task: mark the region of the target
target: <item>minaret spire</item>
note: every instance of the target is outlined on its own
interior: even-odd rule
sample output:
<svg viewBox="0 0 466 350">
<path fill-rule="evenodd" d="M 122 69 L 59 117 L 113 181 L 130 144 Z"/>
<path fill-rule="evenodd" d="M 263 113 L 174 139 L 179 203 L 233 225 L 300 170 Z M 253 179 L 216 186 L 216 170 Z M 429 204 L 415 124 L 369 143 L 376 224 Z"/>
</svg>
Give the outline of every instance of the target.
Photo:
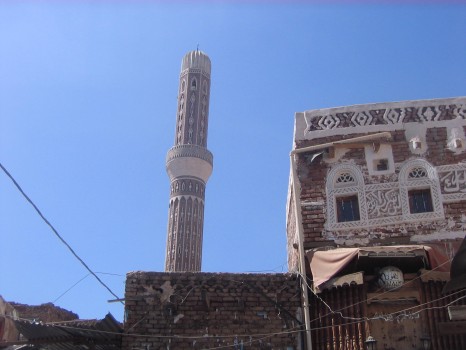
<svg viewBox="0 0 466 350">
<path fill-rule="evenodd" d="M 166 160 L 166 168 L 171 183 L 165 267 L 165 271 L 201 271 L 204 212 L 205 187 L 213 168 L 213 154 L 207 150 L 207 139 L 210 87 L 211 62 L 207 55 L 197 49 L 186 54 L 182 61 L 178 97 L 178 103 L 174 146 L 169 150 Z"/>
</svg>

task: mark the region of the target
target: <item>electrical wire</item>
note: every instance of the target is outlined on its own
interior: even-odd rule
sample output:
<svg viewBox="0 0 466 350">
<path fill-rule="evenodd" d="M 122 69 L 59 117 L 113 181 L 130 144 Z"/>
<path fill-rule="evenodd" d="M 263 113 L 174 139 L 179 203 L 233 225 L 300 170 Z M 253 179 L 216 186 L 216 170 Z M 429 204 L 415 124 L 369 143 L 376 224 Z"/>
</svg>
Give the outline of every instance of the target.
<svg viewBox="0 0 466 350">
<path fill-rule="evenodd" d="M 52 302 L 53 304 L 66 294 L 72 289 L 89 276 L 90 276 L 90 272 L 80 279 L 65 291 L 61 294 L 54 300 Z"/>
<path fill-rule="evenodd" d="M 293 327 L 286 331 L 262 334 L 226 335 L 216 335 L 208 336 L 208 338 L 228 338 L 247 337 L 250 339 L 245 342 L 243 340 L 243 344 L 251 344 L 254 342 L 259 342 L 264 339 L 277 335 L 301 332 L 303 331 L 303 324 L 292 315 L 289 311 L 285 309 L 277 302 L 267 297 L 265 293 L 260 293 L 280 311 L 276 316 L 281 319 L 280 312 L 282 312 L 298 322 L 298 325 Z M 176 296 L 181 300 L 179 302 L 173 301 L 178 305 L 183 304 L 194 289 L 203 288 L 203 285 L 196 285 L 191 284 L 183 286 L 179 291 L 171 295 L 171 297 Z M 206 340 L 206 335 L 198 336 L 185 336 L 169 335 L 165 336 L 159 335 L 161 336 L 154 336 L 155 338 L 191 340 Z M 239 285 L 246 286 L 250 288 L 255 287 L 250 285 L 247 281 L 235 279 L 225 278 L 222 280 L 235 283 Z M 136 325 L 140 323 L 148 317 L 148 312 L 145 312 L 144 315 L 129 328 L 127 332 L 135 328 Z M 237 346 L 239 348 L 240 344 L 223 346 L 210 348 L 206 348 L 206 350 L 215 349 L 231 348 Z M 146 334 L 128 333 L 124 333 L 128 336 L 141 337 L 148 338 Z M 212 276 L 207 279 L 207 281 L 216 278 L 216 276 Z M 257 339 L 251 339 L 254 337 L 264 337 Z M 172 302 L 170 297 L 168 301 Z"/>
<path fill-rule="evenodd" d="M 291 328 L 288 330 L 280 332 L 262 333 L 252 334 L 240 334 L 218 335 L 207 335 L 189 336 L 167 335 L 156 335 L 133 333 L 124 333 L 112 331 L 107 331 L 95 329 L 86 329 L 86 333 L 88 330 L 89 332 L 106 334 L 113 335 L 119 335 L 132 337 L 139 338 L 139 337 L 146 338 L 172 338 L 186 340 L 190 340 L 212 338 L 217 338 L 254 337 L 252 336 L 261 337 L 268 337 L 276 335 L 296 333 L 302 331 L 300 326 L 296 326 Z M 72 321 L 48 322 L 40 322 L 40 324 L 47 326 L 51 326 L 71 329 L 76 330 L 83 330 L 83 327 L 69 326 L 64 323 L 71 323 L 76 321 L 70 320 Z M 9 315 L 4 315 L 5 317 L 13 320 L 17 320 L 25 322 L 31 322 L 31 320 L 29 319 L 18 317 L 14 318 L 13 316 Z"/>
<path fill-rule="evenodd" d="M 287 262 L 284 262 L 284 263 L 272 269 L 266 270 L 255 270 L 245 271 L 245 273 L 271 273 L 269 272 L 276 273 L 283 273 L 286 266 L 287 266 Z"/>
<path fill-rule="evenodd" d="M 217 339 L 233 339 L 234 344 L 223 345 L 214 347 L 204 348 L 206 350 L 212 350 L 232 348 L 241 348 L 240 342 L 239 344 L 237 340 L 239 338 L 248 338 L 250 339 L 242 342 L 243 346 L 246 345 L 256 343 L 275 336 L 286 335 L 302 332 L 301 327 L 294 327 L 289 330 L 281 332 L 250 334 L 219 335 L 182 336 L 174 335 L 163 336 L 163 335 L 134 334 L 123 333 L 123 336 L 128 336 L 137 338 L 152 339 L 162 339 L 185 340 L 190 340 L 197 341 Z M 121 333 L 115 332 L 100 331 L 96 330 L 90 330 L 94 332 L 115 335 L 122 335 Z M 65 328 L 82 330 L 82 329 L 70 326 L 59 325 L 60 327 Z M 260 338 L 253 338 L 258 337 Z"/>
<path fill-rule="evenodd" d="M 242 341 L 241 344 L 237 343 L 232 345 L 226 345 L 208 348 L 204 349 L 207 350 L 213 350 L 222 349 L 233 348 L 238 349 L 236 348 L 242 349 L 242 346 L 249 345 L 251 345 L 256 342 L 260 342 L 266 339 L 268 339 L 276 335 L 289 334 L 301 332 L 303 330 L 297 330 L 295 331 L 289 331 L 277 333 L 273 333 L 262 337 L 257 339 L 253 339 L 251 338 L 253 337 L 249 336 L 250 339 L 246 341 Z M 239 336 L 235 336 L 235 340 L 233 341 L 237 342 L 237 337 Z"/>
<path fill-rule="evenodd" d="M 135 338 L 156 339 L 196 340 L 219 339 L 234 339 L 235 344 L 229 345 L 224 345 L 208 348 L 205 350 L 213 350 L 240 347 L 240 344 L 236 342 L 238 338 L 250 338 L 246 341 L 242 341 L 242 345 L 258 342 L 271 337 L 276 336 L 303 332 L 302 325 L 293 327 L 286 331 L 280 332 L 249 334 L 212 335 L 187 336 L 173 335 L 155 335 L 132 333 L 124 333 L 98 330 L 86 329 L 86 331 L 104 334 L 126 336 Z M 330 329 L 336 326 L 345 326 L 362 322 L 381 319 L 387 321 L 393 321 L 382 317 L 378 316 L 369 318 L 367 317 L 357 319 L 353 318 L 350 322 L 334 325 L 316 327 L 310 328 L 311 331 L 327 329 Z M 444 309 L 460 300 L 465 299 L 466 295 L 459 297 L 445 305 L 441 306 L 436 306 L 424 308 L 410 314 L 414 315 L 424 311 L 435 309 Z M 398 311 L 396 313 L 402 312 L 438 301 L 464 291 L 465 290 L 461 290 L 443 297 L 413 307 Z M 78 330 L 82 330 L 82 328 L 53 323 L 43 323 L 46 325 L 55 325 L 64 328 Z M 30 320 L 19 318 L 16 319 L 30 322 Z M 14 318 L 8 315 L 4 315 L 8 318 Z M 253 337 L 261 337 L 259 338 L 252 339 Z M 147 318 L 147 314 L 143 316 Z M 237 281 L 236 282 L 241 283 L 241 281 Z M 192 287 L 189 292 L 193 289 Z"/>
<path fill-rule="evenodd" d="M 60 298 L 75 286 L 90 275 L 93 275 L 97 281 L 109 291 L 115 298 L 120 299 L 89 267 L 75 252 L 71 247 L 61 236 L 51 223 L 45 217 L 38 208 L 22 189 L 18 183 L 0 162 L 0 166 L 5 173 L 24 197 L 33 207 L 46 224 L 51 228 L 54 233 L 78 260 L 90 273 L 82 278 L 71 287 L 59 296 L 54 302 Z M 309 285 L 306 277 L 299 273 L 300 277 L 306 285 L 321 302 L 329 309 L 330 313 L 325 315 L 333 314 L 337 314 L 344 319 L 354 321 L 346 324 L 359 323 L 358 322 L 380 319 L 388 320 L 392 315 L 405 313 L 410 310 L 438 301 L 464 291 L 462 290 L 434 300 L 386 315 L 381 315 L 370 318 L 366 317 L 358 318 L 344 316 L 341 311 L 361 303 L 368 301 L 376 297 L 369 298 L 359 302 L 347 306 L 336 311 L 331 308 L 324 300 L 317 295 Z M 261 334 L 211 336 L 217 338 L 222 338 L 253 337 L 265 337 L 247 341 L 246 344 L 259 341 L 276 335 L 293 333 L 304 331 L 300 329 L 295 331 L 280 332 Z M 205 336 L 175 336 L 177 335 L 165 336 L 160 335 L 155 336 L 144 334 L 130 334 L 126 333 L 126 335 L 133 337 L 162 338 L 189 339 L 205 339 Z M 443 306 L 437 306 L 422 309 L 411 313 L 410 315 L 414 315 L 424 311 L 435 309 L 443 309 L 465 298 L 466 296 L 462 296 Z M 232 345 L 209 348 L 211 350 L 239 346 L 236 344 Z M 122 334 L 117 332 L 95 331 L 100 333 L 115 334 Z M 182 300 L 182 304 L 194 288 L 193 286 Z M 331 328 L 332 326 L 312 328 L 310 329 L 314 330 L 326 328 Z M 65 328 L 80 329 L 75 327 L 60 326 Z M 404 285 L 412 282 L 412 281 L 421 276 L 404 283 Z M 385 294 L 390 291 L 385 291 L 377 296 Z M 232 282 L 243 283 L 240 281 L 234 281 Z M 311 322 L 318 320 L 314 318 Z"/>
<path fill-rule="evenodd" d="M 54 303 L 57 301 L 71 290 L 81 282 L 89 276 L 92 275 L 89 273 L 80 279 L 65 291 L 54 300 L 51 302 Z M 124 275 L 112 273 L 100 272 L 94 272 L 97 274 L 102 274 L 116 276 L 124 276 Z"/>
<path fill-rule="evenodd" d="M 393 290 L 387 290 L 374 296 L 346 306 L 335 311 L 331 309 L 327 304 L 327 307 L 331 312 L 320 317 L 324 317 L 330 314 L 341 313 L 341 311 L 352 307 L 362 303 L 366 303 L 368 301 L 378 298 L 383 295 L 391 292 Z M 405 282 L 400 286 L 404 286 L 409 284 L 416 280 L 421 278 L 421 277 L 429 274 L 440 268 L 444 265 L 451 262 L 452 258 L 435 267 L 435 268 L 431 270 L 427 270 L 424 274 L 418 276 L 411 280 Z M 325 303 L 310 286 L 307 282 L 313 282 L 312 280 L 298 272 L 296 272 L 300 277 L 315 296 L 318 299 Z M 310 321 L 313 322 L 320 318 L 318 318 Z M 342 317 L 346 316 L 341 315 Z"/>
<path fill-rule="evenodd" d="M 407 317 L 413 317 L 419 313 L 425 311 L 432 309 L 444 309 L 453 304 L 461 300 L 466 298 L 466 296 L 461 296 L 450 302 L 446 305 L 440 306 L 425 307 L 446 298 L 464 292 L 463 290 L 450 294 L 413 307 L 403 309 L 390 314 L 382 315 L 377 315 L 373 317 L 348 317 L 343 315 L 342 310 L 370 300 L 374 298 L 368 298 L 347 306 L 339 310 L 334 310 L 321 298 L 316 293 L 315 295 L 326 307 L 330 312 L 324 316 L 332 314 L 336 314 L 350 322 L 339 324 L 338 326 L 350 325 L 351 324 L 377 320 L 391 321 Z M 275 335 L 283 334 L 283 332 L 278 333 L 262 334 L 226 335 L 215 335 L 216 338 L 251 337 L 256 337 L 260 336 L 269 337 Z M 184 336 L 171 335 L 167 336 L 155 336 L 158 338 L 185 339 L 190 340 L 205 338 L 205 336 Z M 183 303 L 194 289 L 202 286 L 197 286 L 189 285 L 182 289 L 188 290 L 182 296 L 180 292 L 176 293 L 181 299 L 181 303 Z M 240 284 L 247 284 L 245 281 L 229 279 L 225 279 L 228 281 Z M 144 334 L 131 334 L 125 333 L 129 336 L 142 337 L 148 337 Z M 223 346 L 211 348 L 208 349 L 218 349 L 235 347 L 233 345 Z M 315 330 L 327 328 L 332 328 L 332 326 L 327 326 L 325 327 L 313 327 L 309 330 Z M 310 287 L 308 283 L 300 273 L 299 276 L 304 282 L 309 289 Z M 417 278 L 422 278 L 419 276 L 414 279 L 406 282 L 402 285 L 406 285 L 413 282 Z M 299 325 L 296 332 L 303 332 L 302 325 Z M 379 293 L 378 296 L 388 293 L 388 291 L 384 291 L 383 293 Z M 422 309 L 406 313 L 409 311 L 413 310 L 421 308 Z M 142 319 L 147 318 L 148 314 L 145 314 Z M 427 272 L 426 273 L 436 270 L 434 269 Z M 319 319 L 317 319 L 310 321 L 313 322 Z M 440 264 L 436 269 L 441 267 Z M 253 342 L 258 341 L 256 338 Z M 250 343 L 249 339 L 246 343 Z"/>
<path fill-rule="evenodd" d="M 281 332 L 264 333 L 252 334 L 240 334 L 218 335 L 205 335 L 189 336 L 167 335 L 154 335 L 131 333 L 124 333 L 125 336 L 135 337 L 150 338 L 172 338 L 184 340 L 191 340 L 211 338 L 227 338 L 244 337 L 244 338 L 257 336 L 261 337 L 265 336 L 266 337 L 277 335 L 287 334 L 301 332 L 300 327 L 295 327 L 290 330 Z M 99 333 L 100 331 L 95 330 Z M 72 326 L 68 328 L 73 328 Z M 120 332 L 116 334 L 121 334 Z"/>
<path fill-rule="evenodd" d="M 77 254 L 58 232 L 55 228 L 46 218 L 39 209 L 23 190 L 21 187 L 13 177 L 0 162 L 0 167 L 4 172 L 10 179 L 26 200 L 32 205 L 35 210 L 43 220 L 51 229 L 53 232 L 59 239 L 68 249 L 74 256 L 104 288 L 108 290 L 115 298 L 119 299 L 119 297 L 99 278 L 96 274 Z M 122 305 L 124 303 L 121 301 Z"/>
<path fill-rule="evenodd" d="M 443 306 L 423 308 L 420 310 L 406 314 L 406 312 L 439 301 L 457 294 L 465 292 L 466 288 L 439 298 L 417 305 L 384 315 L 378 315 L 370 318 L 368 317 L 359 317 L 359 318 L 344 316 L 341 311 L 343 310 L 371 300 L 375 298 L 390 292 L 391 291 L 386 291 L 375 296 L 349 305 L 337 310 L 334 310 L 321 298 L 314 291 L 309 285 L 306 278 L 302 276 L 302 274 L 298 273 L 299 276 L 319 301 L 321 301 L 330 312 L 318 318 L 311 320 L 311 323 L 331 314 L 336 314 L 345 319 L 358 322 L 375 320 L 382 319 L 386 321 L 393 321 L 394 318 L 398 318 L 398 316 L 394 317 L 394 315 L 402 315 L 402 317 L 411 317 L 423 311 L 434 309 L 445 308 L 465 298 L 466 296 L 459 297 L 448 304 Z M 406 285 L 421 277 L 422 275 L 404 283 L 403 285 Z M 444 264 L 450 262 L 448 261 L 436 267 L 437 268 L 441 267 Z M 434 269 L 428 271 L 434 271 Z"/>
</svg>

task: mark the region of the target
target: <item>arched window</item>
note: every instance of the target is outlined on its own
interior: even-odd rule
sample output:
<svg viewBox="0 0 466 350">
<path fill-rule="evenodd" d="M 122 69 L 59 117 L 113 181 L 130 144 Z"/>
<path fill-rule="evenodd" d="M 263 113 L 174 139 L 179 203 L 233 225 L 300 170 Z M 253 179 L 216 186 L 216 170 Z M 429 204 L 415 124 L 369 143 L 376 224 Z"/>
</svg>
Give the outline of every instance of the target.
<svg viewBox="0 0 466 350">
<path fill-rule="evenodd" d="M 356 192 L 354 193 L 344 194 L 335 196 L 335 203 L 337 223 L 338 222 L 356 221 L 360 220 L 359 204 L 359 200 L 357 190 L 350 192 Z M 342 171 L 336 178 L 334 185 L 334 187 L 339 188 L 344 188 L 357 186 L 357 182 L 352 172 L 348 171 Z"/>
<path fill-rule="evenodd" d="M 196 90 L 197 88 L 197 82 L 196 78 L 193 78 L 191 82 L 191 90 Z"/>
<path fill-rule="evenodd" d="M 399 181 L 400 183 L 400 192 L 402 203 L 404 220 L 435 219 L 444 217 L 443 209 L 437 172 L 433 166 L 423 159 L 416 159 L 408 162 L 400 169 Z"/>
<path fill-rule="evenodd" d="M 326 184 L 327 194 L 327 209 L 328 214 L 327 223 L 329 229 L 338 229 L 355 227 L 360 225 L 362 221 L 366 221 L 364 190 L 364 182 L 362 174 L 357 166 L 350 164 L 340 164 L 333 168 L 328 175 Z"/>
</svg>

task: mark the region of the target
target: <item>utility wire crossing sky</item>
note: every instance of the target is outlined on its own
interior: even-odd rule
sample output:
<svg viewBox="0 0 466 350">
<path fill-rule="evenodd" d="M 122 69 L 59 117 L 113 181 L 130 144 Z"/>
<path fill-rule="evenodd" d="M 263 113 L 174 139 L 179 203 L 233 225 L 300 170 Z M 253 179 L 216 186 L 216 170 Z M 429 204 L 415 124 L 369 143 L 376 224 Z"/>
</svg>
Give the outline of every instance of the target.
<svg viewBox="0 0 466 350">
<path fill-rule="evenodd" d="M 295 112 L 365 103 L 465 96 L 466 6 L 460 3 L 386 3 L 254 2 L 27 2 L 0 1 L 0 7 L 0 161 L 73 251 L 116 296 L 124 297 L 125 274 L 130 271 L 164 271 L 169 183 L 165 168 L 165 155 L 174 143 L 180 66 L 182 57 L 197 46 L 210 57 L 212 64 L 208 149 L 214 154 L 214 169 L 206 190 L 202 270 L 208 272 L 287 272 L 285 214 Z M 2 274 L 0 292 L 6 300 L 35 305 L 51 301 L 83 318 L 103 318 L 109 310 L 118 319 L 123 320 L 123 305 L 107 301 L 115 298 L 90 273 L 50 231 L 36 211 L 27 203 L 7 176 L 0 176 L 0 230 L 2 237 Z"/>
</svg>

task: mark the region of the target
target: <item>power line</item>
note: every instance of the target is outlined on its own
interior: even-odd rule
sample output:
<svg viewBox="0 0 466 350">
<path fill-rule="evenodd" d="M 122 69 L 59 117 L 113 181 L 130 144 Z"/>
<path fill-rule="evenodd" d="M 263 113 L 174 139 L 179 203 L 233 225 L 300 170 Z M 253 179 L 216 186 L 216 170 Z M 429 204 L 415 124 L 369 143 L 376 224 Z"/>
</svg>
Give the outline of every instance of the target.
<svg viewBox="0 0 466 350">
<path fill-rule="evenodd" d="M 193 336 L 172 334 L 173 335 L 156 335 L 133 333 L 123 333 L 111 331 L 94 330 L 90 329 L 85 331 L 114 335 L 121 335 L 135 338 L 156 339 L 190 340 L 197 341 L 217 339 L 233 339 L 234 344 L 222 345 L 211 348 L 205 348 L 209 350 L 218 349 L 237 348 L 241 344 L 237 342 L 238 338 L 249 338 L 249 340 L 242 340 L 243 345 L 251 345 L 262 340 L 276 336 L 304 332 L 301 325 L 298 326 L 292 327 L 288 330 L 279 332 L 247 334 L 205 335 L 197 335 Z M 369 318 L 367 317 L 356 318 L 342 317 L 351 321 L 335 325 L 330 325 L 318 327 L 314 327 L 309 330 L 313 331 L 325 329 L 330 329 L 336 326 L 347 326 L 352 324 L 381 319 L 388 320 L 379 316 Z M 411 313 L 409 315 L 415 315 L 421 312 L 434 309 L 444 309 L 457 302 L 466 298 L 466 295 L 459 297 L 445 305 L 439 306 L 426 307 Z M 446 298 L 445 296 L 413 307 L 398 311 L 395 313 L 404 312 L 414 308 L 418 308 L 443 299 Z M 82 330 L 82 328 L 60 324 L 59 326 L 63 328 Z M 463 290 L 450 294 L 450 296 L 463 292 L 465 291 Z M 43 323 L 48 325 L 57 324 L 55 322 Z M 26 321 L 30 321 L 30 320 L 19 318 L 15 318 L 17 319 Z M 7 318 L 13 319 L 13 316 L 6 315 Z M 147 316 L 147 311 L 145 316 Z"/>
<path fill-rule="evenodd" d="M 284 263 L 271 269 L 267 270 L 249 270 L 244 272 L 247 273 L 269 273 L 271 272 L 276 274 L 278 269 L 278 273 L 283 273 L 285 268 L 287 264 L 286 260 Z"/>
<path fill-rule="evenodd" d="M 151 339 L 185 340 L 200 341 L 208 341 L 216 339 L 232 339 L 234 343 L 233 344 L 223 345 L 207 348 L 204 349 L 208 350 L 234 348 L 236 349 L 240 347 L 241 343 L 244 345 L 251 345 L 253 344 L 275 336 L 288 335 L 302 332 L 301 326 L 297 326 L 285 331 L 267 333 L 245 334 L 214 335 L 182 336 L 174 334 L 172 335 L 155 335 L 132 333 L 123 333 L 112 331 L 108 331 L 93 329 L 86 329 L 86 332 L 90 332 L 100 334 L 114 335 L 127 337 Z M 83 331 L 83 327 L 68 326 L 64 323 L 73 321 L 67 321 L 63 322 L 52 322 L 42 323 L 45 325 L 51 325 L 60 327 L 66 329 Z M 16 320 L 31 322 L 30 320 L 21 318 L 16 318 Z M 247 340 L 243 340 L 239 342 L 237 338 L 250 338 Z M 8 315 L 4 316 L 13 320 L 14 318 Z"/>
<path fill-rule="evenodd" d="M 345 319 L 358 322 L 382 319 L 386 321 L 390 321 L 400 316 L 413 316 L 423 311 L 426 311 L 432 309 L 440 309 L 445 308 L 465 298 L 466 296 L 462 296 L 443 306 L 420 308 L 422 307 L 444 299 L 460 293 L 465 293 L 465 288 L 442 297 L 417 305 L 384 315 L 379 315 L 375 317 L 352 317 L 344 316 L 341 311 L 362 303 L 364 303 L 386 293 L 390 292 L 391 290 L 380 293 L 376 296 L 353 303 L 337 310 L 333 310 L 321 297 L 317 295 L 307 282 L 308 278 L 299 273 L 298 274 L 306 285 L 312 292 L 317 299 L 322 302 L 329 311 L 329 313 L 321 316 L 324 317 L 333 314 L 339 315 L 343 319 Z M 452 260 L 451 259 L 431 270 L 427 271 L 424 275 L 425 275 L 431 272 Z M 421 278 L 421 275 L 402 284 L 406 285 L 411 283 L 415 280 Z M 419 308 L 421 310 L 413 311 L 408 314 L 405 312 Z M 310 321 L 313 322 L 319 320 L 319 317 Z M 314 327 L 310 330 L 316 329 Z"/>
<path fill-rule="evenodd" d="M 309 278 L 301 274 L 302 273 L 296 272 L 307 286 L 318 300 L 319 300 L 328 308 L 330 312 L 326 314 L 321 316 L 322 317 L 332 314 L 340 314 L 342 318 L 346 318 L 341 312 L 341 311 L 352 307 L 359 304 L 364 303 L 368 301 L 379 297 L 383 295 L 391 292 L 393 290 L 387 290 L 376 295 L 370 298 L 365 299 L 355 303 L 350 304 L 335 311 L 335 310 L 331 309 L 329 305 L 321 298 L 317 294 L 311 287 L 308 283 L 314 281 Z M 440 264 L 431 270 L 427 270 L 424 274 L 420 275 L 409 281 L 405 281 L 402 285 L 403 286 L 413 283 L 415 280 L 419 279 L 423 276 L 427 275 L 443 266 L 444 265 L 451 262 L 452 258 Z M 320 317 L 310 321 L 313 322 L 319 319 Z M 350 320 L 354 318 L 348 317 Z M 452 295 L 457 294 L 453 293 Z"/>
<path fill-rule="evenodd" d="M 54 303 L 57 301 L 71 290 L 75 287 L 81 282 L 89 276 L 92 274 L 88 273 L 85 276 L 80 279 L 65 291 L 61 294 L 54 300 L 51 302 Z M 96 272 L 98 271 L 94 272 L 97 274 L 101 274 L 115 276 L 125 276 L 123 275 L 114 273 L 100 272 Z"/>
<path fill-rule="evenodd" d="M 285 331 L 265 333 L 231 334 L 221 335 L 217 334 L 205 335 L 196 335 L 192 336 L 186 335 L 183 336 L 174 334 L 170 335 L 163 335 L 159 334 L 155 335 L 151 334 L 129 333 L 127 332 L 123 333 L 115 331 L 108 331 L 96 329 L 86 329 L 86 331 L 94 333 L 99 333 L 113 335 L 121 335 L 136 338 L 145 337 L 143 338 L 164 339 L 195 340 L 198 339 L 209 339 L 216 338 L 223 339 L 239 337 L 270 337 L 276 335 L 288 334 L 300 332 L 302 331 L 301 326 L 294 326 Z M 68 323 L 72 323 L 76 320 L 71 320 L 69 321 L 47 322 L 40 322 L 40 324 L 47 326 L 56 326 L 69 329 L 78 330 L 83 330 L 83 327 L 71 326 L 65 324 Z M 31 322 L 30 319 L 19 317 L 14 317 L 10 315 L 4 315 L 5 317 L 13 320 L 17 320 L 25 322 Z"/>
<path fill-rule="evenodd" d="M 89 272 L 88 274 L 87 274 L 75 283 L 65 291 L 61 294 L 52 302 L 53 304 L 59 300 L 60 298 L 66 294 L 72 289 L 76 286 L 82 281 L 87 278 L 90 274 Z"/>
<path fill-rule="evenodd" d="M 96 274 L 77 254 L 58 232 L 54 227 L 45 217 L 39 209 L 34 203 L 27 195 L 13 177 L 0 162 L 0 167 L 11 180 L 24 197 L 33 207 L 46 224 L 49 226 L 54 233 L 60 240 L 69 250 L 75 257 L 89 272 L 89 273 L 93 275 L 97 281 L 111 293 L 115 298 L 119 299 L 119 297 L 99 278 Z M 124 304 L 123 302 L 120 303 Z"/>
</svg>

